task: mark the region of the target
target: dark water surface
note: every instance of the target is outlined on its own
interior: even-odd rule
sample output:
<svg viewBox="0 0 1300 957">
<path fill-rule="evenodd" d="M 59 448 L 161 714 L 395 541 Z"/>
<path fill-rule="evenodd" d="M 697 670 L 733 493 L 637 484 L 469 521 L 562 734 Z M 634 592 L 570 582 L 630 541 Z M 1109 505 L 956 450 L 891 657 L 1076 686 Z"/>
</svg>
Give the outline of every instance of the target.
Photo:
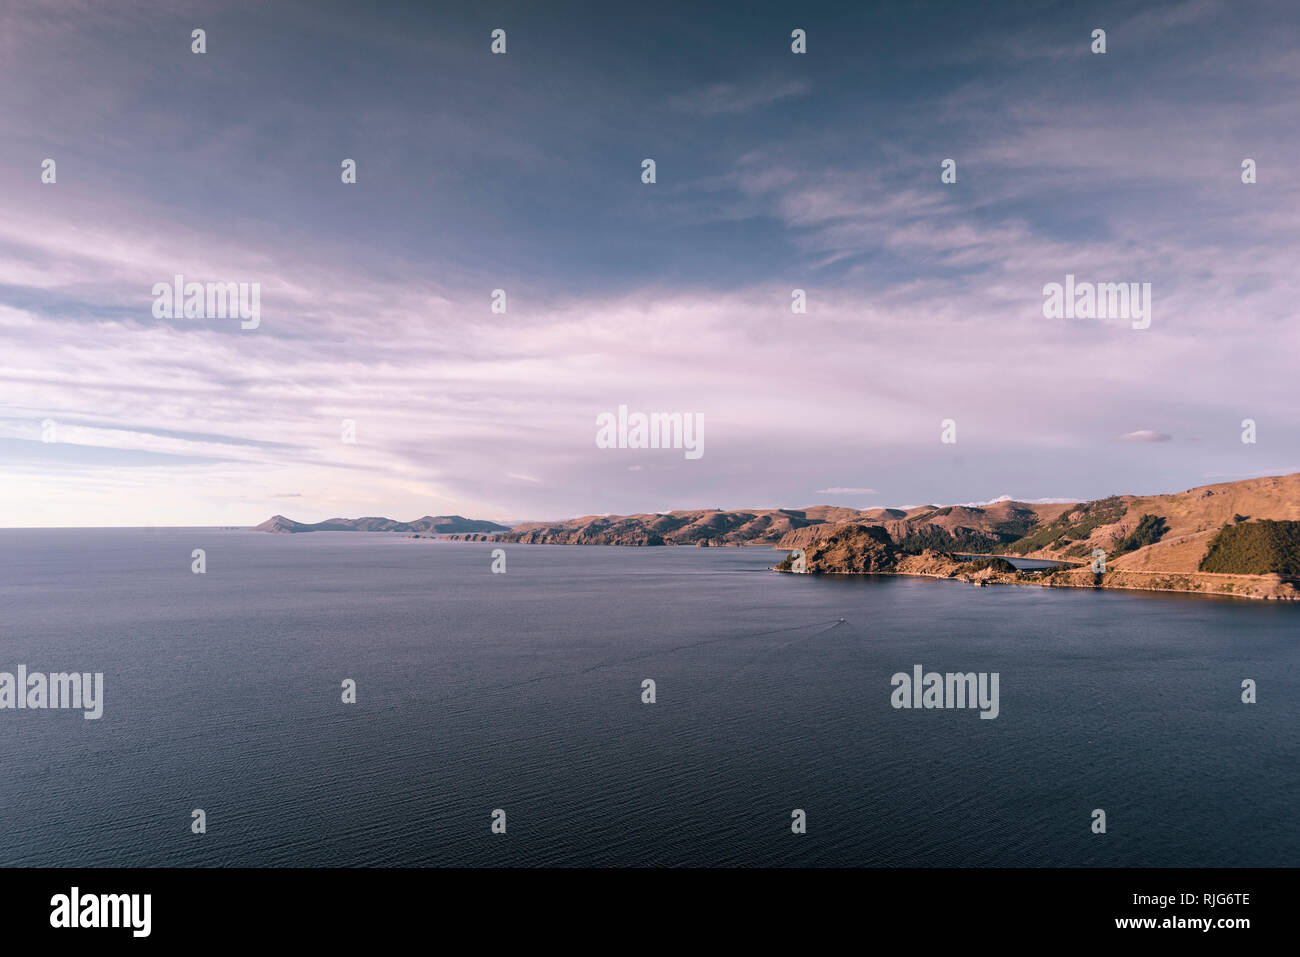
<svg viewBox="0 0 1300 957">
<path fill-rule="evenodd" d="M 421 541 L 364 533 L 278 535 L 210 530 L 0 530 L 0 671 L 104 671 L 106 704 L 98 722 L 69 711 L 0 711 L 0 863 L 7 865 L 751 864 L 920 865 L 1300 865 L 1300 721 L 1300 607 L 1268 603 L 890 578 L 842 579 L 768 573 L 781 554 L 767 549 L 506 546 L 508 574 L 489 573 L 491 545 Z M 927 670 L 1000 673 L 1000 717 L 982 721 L 975 710 L 893 710 L 890 676 L 918 664 Z M 1257 680 L 1259 704 L 1240 703 L 1242 679 Z M 207 574 L 191 574 L 191 549 L 207 549 Z M 342 679 L 357 680 L 359 703 L 340 703 Z M 207 811 L 208 833 L 190 834 L 191 809 Z M 489 833 L 492 809 L 507 810 L 507 834 Z M 807 811 L 808 834 L 791 834 L 791 809 Z M 1092 809 L 1107 811 L 1108 834 L 1090 833 Z M 657 704 L 641 704 L 642 679 L 657 681 Z"/>
<path fill-rule="evenodd" d="M 1041 570 L 1061 566 L 1068 563 L 1039 559 L 1029 559 L 1011 555 L 971 554 L 965 553 L 954 556 L 961 559 L 968 560 L 990 559 L 998 558 L 1006 561 L 1018 570 Z"/>
</svg>

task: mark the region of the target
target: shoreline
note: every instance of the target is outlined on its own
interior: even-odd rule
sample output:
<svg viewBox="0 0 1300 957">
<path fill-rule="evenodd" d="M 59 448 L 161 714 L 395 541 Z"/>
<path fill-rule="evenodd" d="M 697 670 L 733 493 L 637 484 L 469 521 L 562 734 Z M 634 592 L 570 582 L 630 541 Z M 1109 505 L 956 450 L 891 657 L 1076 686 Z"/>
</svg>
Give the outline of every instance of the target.
<svg viewBox="0 0 1300 957">
<path fill-rule="evenodd" d="M 998 572 L 987 568 L 973 573 L 961 571 L 968 564 L 942 553 L 926 552 L 919 555 L 903 555 L 898 561 L 904 568 L 896 570 L 853 571 L 821 570 L 803 573 L 848 578 L 874 576 L 927 578 L 938 580 L 952 580 L 980 587 L 992 584 L 1104 591 L 1117 591 L 1199 595 L 1208 597 L 1287 602 L 1300 601 L 1300 586 L 1275 574 L 1258 576 L 1207 572 L 1169 572 L 1134 570 L 1110 567 L 1100 583 L 1093 581 L 1089 562 L 1074 563 L 1053 559 L 1057 564 L 1052 569 L 1024 569 L 1014 573 Z M 603 548 L 696 548 L 700 546 L 673 543 L 651 545 L 624 543 L 541 542 L 502 541 L 498 538 L 470 533 L 436 536 L 449 541 L 531 546 L 538 545 Z M 715 548 L 766 548 L 788 552 L 785 546 L 768 542 L 746 542 L 707 546 Z M 1169 579 L 1200 587 L 1164 587 L 1132 580 L 1134 576 Z M 789 569 L 773 565 L 768 570 L 794 575 Z"/>
<path fill-rule="evenodd" d="M 974 581 L 968 578 L 921 572 L 876 572 L 864 574 L 844 573 L 819 573 L 819 577 L 852 578 L 883 577 L 898 577 L 923 578 L 940 581 L 952 581 L 977 587 L 998 585 L 1100 591 L 1142 592 L 1190 595 L 1208 598 L 1221 598 L 1257 601 L 1276 601 L 1281 602 L 1300 601 L 1300 596 L 1278 596 L 1193 589 L 1144 587 L 1125 585 L 1093 585 L 1024 580 L 1007 580 L 993 579 L 985 581 Z M 791 574 L 790 572 L 773 567 L 768 570 Z"/>
<path fill-rule="evenodd" d="M 1215 573 L 1180 573 L 1134 572 L 1123 569 L 1109 569 L 1100 582 L 1093 580 L 1088 566 L 1079 566 L 1066 572 L 1032 578 L 987 570 L 975 573 L 961 572 L 961 566 L 969 563 L 952 563 L 950 567 L 926 569 L 918 568 L 864 572 L 823 571 L 795 573 L 786 568 L 771 565 L 770 570 L 785 574 L 807 574 L 849 578 L 874 576 L 923 578 L 954 581 L 978 587 L 990 585 L 1015 585 L 1046 588 L 1067 588 L 1079 590 L 1142 592 L 1196 595 L 1207 597 L 1283 602 L 1300 601 L 1300 588 L 1279 576 L 1226 575 Z M 1177 578 L 1192 584 L 1213 585 L 1217 583 L 1228 587 L 1162 587 L 1156 584 L 1142 585 L 1125 577 L 1136 574 Z M 1107 583 L 1106 576 L 1117 576 Z"/>
</svg>

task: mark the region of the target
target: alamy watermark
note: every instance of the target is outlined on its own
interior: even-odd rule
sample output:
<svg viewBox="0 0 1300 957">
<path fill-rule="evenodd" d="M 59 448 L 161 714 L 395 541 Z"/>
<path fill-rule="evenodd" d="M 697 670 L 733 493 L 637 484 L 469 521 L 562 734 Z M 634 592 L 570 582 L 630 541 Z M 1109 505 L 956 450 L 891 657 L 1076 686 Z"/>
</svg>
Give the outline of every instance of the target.
<svg viewBox="0 0 1300 957">
<path fill-rule="evenodd" d="M 77 709 L 83 710 L 83 717 L 88 720 L 99 719 L 103 713 L 103 673 L 28 673 L 26 665 L 19 665 L 14 673 L 0 672 L 0 710 Z"/>
<path fill-rule="evenodd" d="M 617 413 L 603 412 L 596 416 L 596 444 L 598 448 L 641 449 L 684 449 L 686 459 L 699 459 L 703 454 L 703 413 L 628 412 L 628 406 L 619 404 Z"/>
<path fill-rule="evenodd" d="M 1150 326 L 1152 315 L 1151 282 L 1134 282 L 1106 283 L 1076 282 L 1074 274 L 1067 274 L 1064 284 L 1052 282 L 1043 286 L 1044 303 L 1042 307 L 1043 317 L 1050 319 L 1073 319 L 1130 320 L 1134 329 L 1145 329 Z"/>
<path fill-rule="evenodd" d="M 135 938 L 147 938 L 151 932 L 151 894 L 104 894 L 82 893 L 79 887 L 73 885 L 68 894 L 55 894 L 50 901 L 51 909 L 50 926 L 57 929 L 100 928 L 129 928 Z"/>
<path fill-rule="evenodd" d="M 173 283 L 157 282 L 152 287 L 153 300 L 152 315 L 159 319 L 200 318 L 214 319 L 239 318 L 242 330 L 256 329 L 260 324 L 260 282 L 186 282 L 182 274 L 175 274 Z"/>
<path fill-rule="evenodd" d="M 999 673 L 923 673 L 922 665 L 916 664 L 911 675 L 902 671 L 890 677 L 894 690 L 891 694 L 891 706 L 896 709 L 945 709 L 980 708 L 980 719 L 996 719 L 999 713 Z"/>
</svg>

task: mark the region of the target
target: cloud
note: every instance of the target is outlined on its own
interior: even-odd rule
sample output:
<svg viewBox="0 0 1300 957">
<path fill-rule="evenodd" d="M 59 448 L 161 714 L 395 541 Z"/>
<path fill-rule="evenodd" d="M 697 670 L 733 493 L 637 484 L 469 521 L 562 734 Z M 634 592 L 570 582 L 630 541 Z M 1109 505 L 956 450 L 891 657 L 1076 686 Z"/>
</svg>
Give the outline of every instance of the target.
<svg viewBox="0 0 1300 957">
<path fill-rule="evenodd" d="M 742 85 L 723 82 L 676 96 L 668 102 L 672 109 L 705 117 L 730 114 L 745 114 L 783 100 L 806 95 L 810 90 L 810 84 L 802 80 L 794 80 L 781 83 L 749 83 Z"/>
<path fill-rule="evenodd" d="M 1079 502 L 1087 500 L 1079 497 L 1062 498 L 1058 497 L 1032 498 L 1020 498 L 1005 494 L 990 500 L 964 503 L 960 503 L 959 507 L 983 507 L 1012 501 L 1024 504 L 1065 504 Z"/>
<path fill-rule="evenodd" d="M 1140 430 L 1128 433 L 1119 437 L 1118 441 L 1134 443 L 1161 443 L 1171 441 L 1172 437 L 1167 434 L 1150 430 Z"/>
<path fill-rule="evenodd" d="M 876 489 L 856 487 L 829 487 L 831 488 L 818 489 L 816 494 L 878 494 Z"/>
</svg>

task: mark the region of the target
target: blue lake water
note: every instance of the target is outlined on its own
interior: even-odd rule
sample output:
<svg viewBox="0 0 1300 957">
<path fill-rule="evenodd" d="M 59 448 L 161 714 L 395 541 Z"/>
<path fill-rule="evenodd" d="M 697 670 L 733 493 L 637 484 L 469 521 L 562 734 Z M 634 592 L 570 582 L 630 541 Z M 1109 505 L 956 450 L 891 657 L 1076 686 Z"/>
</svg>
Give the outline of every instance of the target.
<svg viewBox="0 0 1300 957">
<path fill-rule="evenodd" d="M 1060 566 L 1067 563 L 1040 559 L 1029 559 L 1011 555 L 967 554 L 955 554 L 958 559 L 975 560 L 991 558 L 999 558 L 1005 560 L 1018 570 L 1041 570 Z"/>
<path fill-rule="evenodd" d="M 1285 604 L 1013 586 L 983 588 L 932 579 L 792 577 L 766 571 L 783 553 L 761 548 L 615 548 L 507 545 L 507 574 L 490 574 L 490 546 L 342 532 L 285 536 L 214 530 L 0 530 L 0 671 L 103 671 L 105 714 L 96 722 L 69 711 L 0 710 L 0 865 L 854 865 L 1209 866 L 1300 864 L 1296 795 L 1300 790 L 1300 607 Z M 975 710 L 894 710 L 890 675 L 924 669 L 1000 673 L 1000 716 L 982 721 Z M 1258 704 L 1240 702 L 1242 679 L 1258 681 Z M 191 809 L 207 811 L 207 834 L 190 833 Z M 207 574 L 191 574 L 191 549 L 206 549 Z M 791 834 L 793 808 L 807 811 L 808 834 Z M 1090 833 L 1092 809 L 1107 811 L 1107 834 Z M 507 834 L 490 834 L 491 811 L 506 810 Z M 358 703 L 341 703 L 342 679 L 357 681 Z M 641 703 L 642 679 L 657 681 L 657 703 Z"/>
</svg>

